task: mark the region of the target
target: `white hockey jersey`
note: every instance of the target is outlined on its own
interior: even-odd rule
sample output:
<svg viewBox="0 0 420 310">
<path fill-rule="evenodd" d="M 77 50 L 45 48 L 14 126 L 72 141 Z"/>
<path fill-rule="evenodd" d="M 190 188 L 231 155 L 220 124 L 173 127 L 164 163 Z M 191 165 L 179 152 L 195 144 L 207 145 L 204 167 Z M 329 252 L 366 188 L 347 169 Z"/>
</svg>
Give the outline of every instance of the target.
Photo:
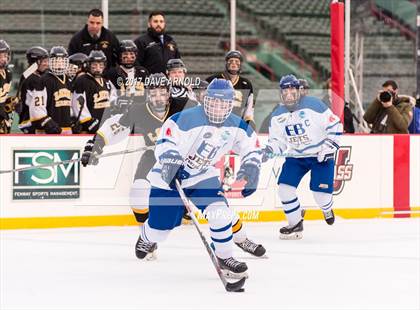
<svg viewBox="0 0 420 310">
<path fill-rule="evenodd" d="M 316 157 L 326 139 L 330 139 L 339 145 L 339 139 L 343 131 L 343 127 L 339 119 L 322 101 L 315 97 L 305 96 L 299 102 L 295 111 L 291 112 L 283 105 L 279 105 L 277 109 L 273 111 L 270 123 L 268 145 L 273 148 L 274 152 L 278 154 L 285 153 L 289 156 L 304 157 Z"/>
<path fill-rule="evenodd" d="M 161 167 L 160 158 L 163 158 L 167 152 L 173 153 L 176 152 L 184 159 L 184 170 L 189 174 L 188 178 L 182 180 L 182 188 L 190 187 L 204 180 L 214 177 L 220 177 L 220 170 L 215 167 L 215 164 L 226 154 L 232 151 L 240 156 L 241 160 L 241 164 L 248 162 L 260 165 L 261 161 L 261 151 L 258 145 L 258 141 L 256 133 L 242 119 L 232 113 L 221 126 L 215 126 L 209 122 L 202 106 L 192 108 L 187 109 L 170 117 L 163 125 L 160 135 L 156 144 L 155 155 L 157 161 L 155 165 L 149 173 L 147 177 L 152 186 L 164 189 L 169 189 L 168 185 L 161 177 Z"/>
</svg>

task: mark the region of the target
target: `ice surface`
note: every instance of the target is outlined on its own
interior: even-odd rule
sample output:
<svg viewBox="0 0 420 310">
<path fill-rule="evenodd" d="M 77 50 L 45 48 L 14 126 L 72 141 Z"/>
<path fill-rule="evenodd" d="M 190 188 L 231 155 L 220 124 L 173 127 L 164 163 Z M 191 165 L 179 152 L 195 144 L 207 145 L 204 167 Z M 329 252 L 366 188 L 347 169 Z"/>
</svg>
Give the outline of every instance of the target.
<svg viewBox="0 0 420 310">
<path fill-rule="evenodd" d="M 138 236 L 138 227 L 115 227 L 0 231 L 0 274 L 0 309 L 101 309 L 332 309 L 420 309 L 420 219 L 380 219 L 375 220 L 340 220 L 330 227 L 321 221 L 305 221 L 304 239 L 295 241 L 278 240 L 278 229 L 286 223 L 246 223 L 247 234 L 253 240 L 263 243 L 267 250 L 268 259 L 256 259 L 235 248 L 235 257 L 248 263 L 250 277 L 245 284 L 246 291 L 242 293 L 226 293 L 193 226 L 183 226 L 172 233 L 166 242 L 159 245 L 157 261 L 147 262 L 139 261 L 134 254 L 134 245 Z"/>
</svg>

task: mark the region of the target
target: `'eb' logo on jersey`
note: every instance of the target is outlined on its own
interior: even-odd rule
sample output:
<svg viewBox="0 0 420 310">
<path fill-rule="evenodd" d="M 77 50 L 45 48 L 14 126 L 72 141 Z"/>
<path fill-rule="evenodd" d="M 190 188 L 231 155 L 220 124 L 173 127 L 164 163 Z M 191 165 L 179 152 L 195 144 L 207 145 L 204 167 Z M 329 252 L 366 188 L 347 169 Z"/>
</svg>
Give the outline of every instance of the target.
<svg viewBox="0 0 420 310">
<path fill-rule="evenodd" d="M 302 135 L 305 133 L 305 129 L 303 128 L 303 124 L 299 123 L 300 124 L 290 125 L 289 125 L 285 127 L 286 133 L 289 136 L 293 136 Z"/>
<path fill-rule="evenodd" d="M 353 164 L 350 164 L 351 148 L 350 146 L 341 146 L 336 155 L 335 165 L 334 182 L 333 186 L 334 190 L 333 195 L 337 195 L 341 193 L 344 187 L 345 182 L 352 180 L 353 170 Z"/>
</svg>

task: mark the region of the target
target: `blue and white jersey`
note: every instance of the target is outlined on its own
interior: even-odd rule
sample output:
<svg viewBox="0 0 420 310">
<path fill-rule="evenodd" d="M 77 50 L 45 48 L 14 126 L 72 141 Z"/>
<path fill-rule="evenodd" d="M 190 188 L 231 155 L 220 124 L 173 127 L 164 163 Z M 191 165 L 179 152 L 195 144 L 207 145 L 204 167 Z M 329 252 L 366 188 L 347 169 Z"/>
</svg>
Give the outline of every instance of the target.
<svg viewBox="0 0 420 310">
<path fill-rule="evenodd" d="M 168 184 L 161 179 L 161 170 L 162 166 L 160 160 L 168 154 L 179 154 L 184 160 L 184 170 L 188 176 L 182 182 L 182 188 L 190 187 L 204 180 L 214 177 L 220 177 L 220 170 L 214 166 L 224 155 L 232 151 L 240 156 L 241 160 L 241 164 L 246 162 L 260 165 L 261 161 L 261 151 L 258 145 L 258 141 L 256 133 L 238 116 L 231 114 L 222 125 L 217 126 L 209 122 L 202 106 L 187 109 L 170 117 L 163 125 L 155 149 L 155 155 L 157 162 L 149 173 L 147 177 L 152 186 L 164 189 L 169 189 Z"/>
<path fill-rule="evenodd" d="M 285 153 L 298 157 L 312 157 L 316 156 L 325 140 L 330 139 L 339 145 L 339 139 L 343 131 L 343 127 L 339 119 L 322 101 L 315 97 L 309 96 L 304 96 L 299 102 L 295 111 L 291 112 L 283 105 L 279 105 L 277 109 L 272 112 L 270 124 L 268 145 L 272 147 L 275 153 Z"/>
</svg>

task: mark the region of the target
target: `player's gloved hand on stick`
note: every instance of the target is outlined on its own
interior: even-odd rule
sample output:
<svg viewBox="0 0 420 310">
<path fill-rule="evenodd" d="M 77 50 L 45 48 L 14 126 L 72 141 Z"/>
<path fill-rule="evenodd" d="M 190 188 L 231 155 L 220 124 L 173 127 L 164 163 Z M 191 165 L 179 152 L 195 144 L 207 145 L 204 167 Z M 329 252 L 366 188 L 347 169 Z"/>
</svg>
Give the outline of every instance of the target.
<svg viewBox="0 0 420 310">
<path fill-rule="evenodd" d="M 242 164 L 240 169 L 237 174 L 237 180 L 246 180 L 247 182 L 242 192 L 243 197 L 246 197 L 252 194 L 256 191 L 259 179 L 260 168 L 258 165 L 251 163 L 246 163 Z"/>
<path fill-rule="evenodd" d="M 183 173 L 183 165 L 184 159 L 177 153 L 173 153 L 169 152 L 164 154 L 160 157 L 160 161 L 162 165 L 162 169 L 161 174 L 163 180 L 168 184 L 171 189 L 176 189 L 175 180 L 181 181 Z"/>
<path fill-rule="evenodd" d="M 60 126 L 50 117 L 48 117 L 44 119 L 41 124 L 41 125 L 47 134 L 61 134 L 62 130 Z"/>
<path fill-rule="evenodd" d="M 274 155 L 274 150 L 269 146 L 268 145 L 263 149 L 262 150 L 262 162 L 264 163 L 268 161 L 270 159 L 274 158 L 275 154 Z"/>
<path fill-rule="evenodd" d="M 105 145 L 105 143 L 102 137 L 98 135 L 97 135 L 92 139 L 87 141 L 81 158 L 81 162 L 84 167 L 88 165 L 97 165 L 99 161 L 99 159 L 95 156 L 103 153 L 103 148 Z"/>
<path fill-rule="evenodd" d="M 321 149 L 318 153 L 317 158 L 318 162 L 325 162 L 329 160 L 330 159 L 334 159 L 336 151 L 339 149 L 339 145 L 333 141 L 329 139 L 326 139 L 324 143 L 322 144 Z"/>
</svg>

